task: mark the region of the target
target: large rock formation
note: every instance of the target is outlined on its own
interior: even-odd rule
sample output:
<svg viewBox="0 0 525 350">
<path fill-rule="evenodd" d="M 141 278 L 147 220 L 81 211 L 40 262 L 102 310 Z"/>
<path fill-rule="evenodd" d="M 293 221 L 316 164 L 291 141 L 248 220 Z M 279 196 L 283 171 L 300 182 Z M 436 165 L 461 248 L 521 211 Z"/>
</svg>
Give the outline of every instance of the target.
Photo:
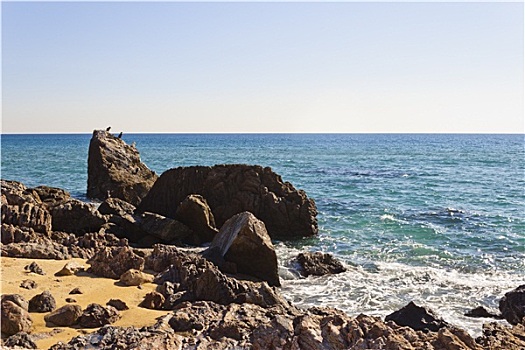
<svg viewBox="0 0 525 350">
<path fill-rule="evenodd" d="M 217 165 L 212 167 L 196 166 L 174 168 L 163 173 L 137 208 L 138 212 L 153 212 L 172 218 L 176 218 L 179 205 L 189 194 L 200 194 L 208 203 L 214 216 L 217 227 L 221 227 L 226 221 L 234 215 L 244 211 L 252 212 L 255 216 L 264 222 L 269 233 L 272 238 L 278 237 L 285 238 L 316 235 L 318 231 L 316 216 L 317 212 L 314 201 L 308 198 L 304 191 L 295 189 L 289 182 L 283 182 L 280 176 L 267 167 L 243 165 Z"/>
<path fill-rule="evenodd" d="M 273 245 L 263 222 L 259 220 L 252 214 L 248 212 L 242 212 L 229 219 L 222 227 L 220 231 L 215 237 L 207 251 L 203 253 L 205 257 L 211 256 L 213 262 L 213 255 L 217 254 L 219 258 L 223 258 L 227 262 L 234 264 L 237 272 L 245 274 L 267 282 L 271 286 L 280 286 L 278 271 L 277 257 Z"/>
<path fill-rule="evenodd" d="M 525 316 L 525 285 L 522 285 L 511 291 L 506 293 L 499 303 L 499 308 L 501 312 L 503 317 L 510 323 L 514 325 L 524 322 Z"/>
<path fill-rule="evenodd" d="M 120 138 L 114 136 L 107 131 L 99 130 L 95 130 L 90 142 L 88 160 L 88 176 L 87 197 L 103 200 L 109 197 L 114 197 L 122 199 L 134 205 L 139 204 L 142 199 L 147 193 L 157 179 L 157 175 L 141 162 L 138 150 L 132 145 L 128 145 Z"/>
</svg>

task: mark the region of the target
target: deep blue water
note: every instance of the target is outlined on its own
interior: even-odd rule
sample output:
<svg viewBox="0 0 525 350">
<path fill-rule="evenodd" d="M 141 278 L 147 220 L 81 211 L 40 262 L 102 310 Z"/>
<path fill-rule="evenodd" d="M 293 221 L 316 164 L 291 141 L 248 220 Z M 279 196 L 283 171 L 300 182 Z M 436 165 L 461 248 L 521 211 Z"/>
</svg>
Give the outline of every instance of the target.
<svg viewBox="0 0 525 350">
<path fill-rule="evenodd" d="M 124 134 L 123 139 L 128 143 L 135 142 L 143 161 L 159 174 L 168 169 L 179 166 L 242 163 L 270 166 L 287 181 L 304 190 L 317 203 L 320 232 L 319 237 L 292 242 L 276 242 L 282 265 L 281 272 L 286 281 L 282 291 L 300 305 L 320 305 L 337 306 L 351 313 L 366 312 L 382 316 L 412 300 L 431 307 L 447 319 L 473 330 L 479 324 L 460 315 L 467 309 L 478 306 L 495 307 L 501 294 L 525 282 L 525 135 L 346 134 Z M 21 181 L 30 186 L 45 185 L 65 188 L 78 198 L 84 199 L 87 181 L 87 157 L 90 134 L 63 135 L 1 135 L 1 178 Z M 287 268 L 286 260 L 302 249 L 332 252 L 350 266 L 349 272 L 336 276 L 300 279 Z"/>
</svg>

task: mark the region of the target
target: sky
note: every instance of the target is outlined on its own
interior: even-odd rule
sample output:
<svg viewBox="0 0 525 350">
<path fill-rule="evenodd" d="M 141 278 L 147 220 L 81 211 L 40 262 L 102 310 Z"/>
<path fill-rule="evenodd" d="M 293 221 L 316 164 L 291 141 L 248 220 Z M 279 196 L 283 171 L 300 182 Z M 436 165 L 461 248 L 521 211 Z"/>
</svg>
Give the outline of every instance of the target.
<svg viewBox="0 0 525 350">
<path fill-rule="evenodd" d="M 215 3 L 185 2 L 2 2 L 2 133 L 86 133 L 109 126 L 125 132 L 205 133 L 297 133 L 301 132 L 372 133 L 524 133 L 524 2 L 502 3 L 341 2 L 337 3 L 243 2 Z"/>
</svg>

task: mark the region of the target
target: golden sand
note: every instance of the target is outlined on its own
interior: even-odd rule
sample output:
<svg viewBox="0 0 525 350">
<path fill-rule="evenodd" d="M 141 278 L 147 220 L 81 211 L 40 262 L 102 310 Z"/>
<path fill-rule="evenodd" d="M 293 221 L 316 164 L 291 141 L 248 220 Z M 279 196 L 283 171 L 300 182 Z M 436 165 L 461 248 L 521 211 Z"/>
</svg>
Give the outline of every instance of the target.
<svg viewBox="0 0 525 350">
<path fill-rule="evenodd" d="M 69 261 L 74 261 L 86 267 L 90 267 L 84 259 L 55 260 L 25 259 L 1 257 L 1 294 L 20 294 L 28 301 L 34 296 L 48 289 L 54 297 L 58 308 L 67 304 L 65 298 L 73 298 L 84 309 L 89 303 L 96 303 L 104 305 L 111 299 L 119 299 L 125 302 L 130 310 L 119 311 L 122 317 L 112 325 L 119 326 L 135 326 L 139 327 L 153 325 L 158 317 L 167 314 L 168 311 L 149 310 L 138 306 L 146 294 L 155 290 L 157 284 L 149 283 L 142 285 L 140 290 L 137 286 L 124 287 L 118 284 L 116 280 L 98 277 L 85 273 L 79 275 L 58 277 L 53 275 L 58 271 Z M 32 334 L 36 335 L 40 334 L 44 337 L 36 342 L 39 349 L 46 349 L 59 341 L 67 342 L 72 338 L 79 335 L 96 331 L 96 329 L 84 329 L 68 327 L 46 327 L 44 317 L 48 313 L 31 313 L 33 324 Z M 46 274 L 42 276 L 34 273 L 29 273 L 23 269 L 34 260 Z M 36 288 L 29 290 L 20 287 L 21 282 L 27 279 L 34 280 L 37 284 Z M 68 293 L 77 286 L 83 293 L 71 295 Z M 57 328 L 62 331 L 52 335 L 43 335 L 52 331 Z"/>
</svg>

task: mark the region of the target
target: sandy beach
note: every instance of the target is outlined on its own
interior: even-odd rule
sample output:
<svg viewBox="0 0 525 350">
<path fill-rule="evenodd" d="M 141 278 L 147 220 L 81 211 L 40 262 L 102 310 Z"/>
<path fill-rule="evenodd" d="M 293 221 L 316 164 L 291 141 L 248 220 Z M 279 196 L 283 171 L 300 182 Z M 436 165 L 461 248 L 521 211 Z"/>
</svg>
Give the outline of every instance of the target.
<svg viewBox="0 0 525 350">
<path fill-rule="evenodd" d="M 69 261 L 74 261 L 89 268 L 84 259 L 57 260 L 25 259 L 1 257 L 1 294 L 20 294 L 28 301 L 34 296 L 48 289 L 54 297 L 58 308 L 66 304 L 66 298 L 72 298 L 84 309 L 89 303 L 96 303 L 104 305 L 111 299 L 119 299 L 125 302 L 130 310 L 120 311 L 122 318 L 113 324 L 117 326 L 136 326 L 140 327 L 154 324 L 157 317 L 168 313 L 168 311 L 151 310 L 137 306 L 148 292 L 155 290 L 156 284 L 150 283 L 144 284 L 139 288 L 134 286 L 130 287 L 122 286 L 115 280 L 99 277 L 83 272 L 77 275 L 57 277 L 53 275 L 58 271 Z M 39 349 L 46 349 L 59 341 L 67 342 L 72 338 L 79 335 L 93 332 L 97 329 L 83 329 L 76 327 L 58 327 L 51 325 L 47 326 L 44 317 L 47 313 L 30 313 L 33 320 L 33 335 L 41 334 L 36 343 Z M 29 273 L 23 268 L 34 261 L 42 268 L 46 275 L 40 275 L 33 273 Z M 21 282 L 28 279 L 35 281 L 37 285 L 34 289 L 29 290 L 20 287 Z M 68 293 L 74 288 L 78 288 L 84 293 L 71 295 Z"/>
</svg>

